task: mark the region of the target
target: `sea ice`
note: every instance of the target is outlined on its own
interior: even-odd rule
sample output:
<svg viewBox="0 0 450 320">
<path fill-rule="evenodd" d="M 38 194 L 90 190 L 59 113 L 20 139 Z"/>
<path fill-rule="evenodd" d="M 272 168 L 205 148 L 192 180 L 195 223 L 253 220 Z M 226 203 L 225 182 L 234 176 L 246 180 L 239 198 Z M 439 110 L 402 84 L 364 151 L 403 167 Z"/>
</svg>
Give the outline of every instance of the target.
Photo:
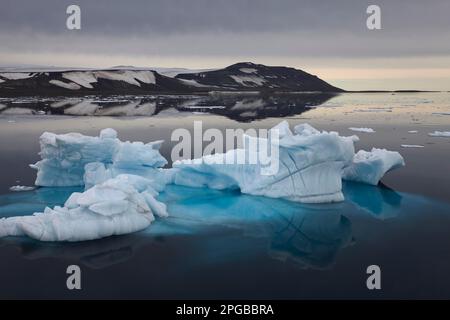
<svg viewBox="0 0 450 320">
<path fill-rule="evenodd" d="M 36 186 L 85 186 L 85 192 L 73 192 L 63 206 L 56 206 L 30 216 L 20 216 L 0 219 L 0 236 L 25 236 L 44 241 L 81 241 L 134 232 L 145 228 L 154 220 L 154 216 L 168 217 L 167 206 L 155 198 L 170 183 L 191 187 L 207 187 L 213 189 L 237 189 L 243 193 L 308 203 L 336 202 L 344 199 L 342 191 L 342 178 L 376 185 L 386 172 L 403 165 L 404 161 L 399 153 L 376 148 L 369 152 L 361 150 L 355 155 L 354 142 L 358 140 L 357 136 L 344 137 L 335 132 L 320 131 L 307 124 L 299 124 L 291 131 L 288 122 L 284 121 L 271 129 L 278 133 L 278 139 L 274 140 L 244 136 L 243 148 L 231 150 L 224 154 L 216 154 L 197 159 L 174 162 L 173 169 L 161 169 L 167 162 L 158 151 L 163 141 L 156 141 L 151 143 L 120 141 L 114 129 L 103 129 L 98 138 L 75 133 L 57 135 L 46 132 L 40 138 L 42 160 L 31 166 L 38 170 Z M 273 165 L 262 161 L 262 154 L 274 145 L 278 145 L 278 170 L 266 172 L 267 167 Z M 240 162 L 252 156 L 257 162 Z M 259 145 L 259 149 L 253 149 L 255 142 Z"/>
<path fill-rule="evenodd" d="M 421 145 L 414 145 L 402 144 L 401 147 L 406 148 L 422 148 L 425 146 Z"/>
<path fill-rule="evenodd" d="M 11 186 L 9 189 L 12 191 L 18 192 L 23 191 L 30 191 L 35 189 L 35 187 L 33 186 L 28 186 L 14 185 L 16 186 Z"/>
<path fill-rule="evenodd" d="M 429 133 L 429 136 L 436 137 L 450 137 L 450 131 L 434 131 L 433 133 Z"/>
<path fill-rule="evenodd" d="M 35 185 L 40 186 L 54 187 L 65 186 L 81 186 L 85 185 L 84 177 L 86 164 L 96 162 L 103 163 L 111 173 L 111 177 L 121 174 L 135 174 L 150 178 L 158 174 L 157 167 L 164 166 L 167 162 L 160 154 L 158 150 L 162 142 L 161 141 L 145 144 L 141 142 L 123 142 L 118 139 L 116 131 L 112 129 L 103 129 L 98 137 L 85 136 L 78 133 L 71 133 L 58 135 L 53 133 L 45 132 L 40 136 L 41 156 L 42 160 L 30 166 L 38 170 Z"/>
<path fill-rule="evenodd" d="M 47 207 L 44 211 L 30 216 L 13 217 L 0 219 L 0 237 L 11 236 L 25 236 L 42 241 L 82 241 L 96 239 L 114 235 L 126 234 L 144 229 L 154 220 L 154 213 L 160 216 L 167 216 L 166 206 L 153 198 L 155 192 L 151 181 L 143 178 L 136 179 L 130 175 L 120 175 L 102 183 L 98 184 L 82 193 L 75 192 L 68 199 L 63 207 L 56 206 L 52 209 Z"/>
<path fill-rule="evenodd" d="M 207 187 L 215 189 L 239 189 L 242 193 L 277 198 L 282 198 L 297 202 L 312 203 L 343 201 L 343 196 L 341 190 L 341 172 L 343 168 L 351 163 L 354 155 L 354 147 L 353 142 L 358 139 L 356 136 L 342 137 L 335 132 L 320 132 L 307 124 L 297 125 L 292 133 L 287 122 L 283 121 L 271 130 L 277 129 L 279 133 L 279 169 L 273 174 L 268 175 L 262 174 L 264 167 L 261 163 L 252 164 L 239 162 L 238 159 L 248 158 L 252 138 L 244 135 L 244 148 L 231 150 L 224 154 L 216 154 L 199 159 L 178 161 L 173 164 L 173 183 L 193 187 Z M 258 154 L 255 159 L 262 159 Z M 235 162 L 230 164 L 230 159 Z"/>
<path fill-rule="evenodd" d="M 371 128 L 364 128 L 364 127 L 362 128 L 350 127 L 349 130 L 359 132 L 372 133 L 376 132 Z"/>
<path fill-rule="evenodd" d="M 372 148 L 371 152 L 361 150 L 356 153 L 351 164 L 343 169 L 342 176 L 343 179 L 352 181 L 361 182 L 373 185 L 377 185 L 383 176 L 387 172 L 405 165 L 403 157 L 398 152 L 382 149 Z"/>
</svg>

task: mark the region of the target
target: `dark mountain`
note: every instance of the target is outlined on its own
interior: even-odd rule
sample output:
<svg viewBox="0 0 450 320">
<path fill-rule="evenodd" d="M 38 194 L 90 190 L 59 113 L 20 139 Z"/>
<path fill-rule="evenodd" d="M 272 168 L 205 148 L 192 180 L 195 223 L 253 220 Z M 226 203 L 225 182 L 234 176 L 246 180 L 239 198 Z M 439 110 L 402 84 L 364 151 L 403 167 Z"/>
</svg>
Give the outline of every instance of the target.
<svg viewBox="0 0 450 320">
<path fill-rule="evenodd" d="M 118 69 L 112 69 L 108 70 L 75 70 L 40 72 L 8 72 L 0 73 L 0 96 L 10 97 L 15 96 L 62 96 L 131 94 L 175 93 L 193 93 L 193 87 L 184 83 L 180 80 L 165 76 L 150 70 Z"/>
<path fill-rule="evenodd" d="M 19 71 L 13 72 L 9 70 L 4 72 L 0 71 L 0 97 L 35 96 L 71 96 L 94 95 L 122 95 L 135 94 L 139 95 L 154 94 L 199 94 L 214 91 L 256 91 L 269 93 L 274 92 L 342 92 L 343 90 L 330 85 L 317 77 L 300 70 L 284 67 L 272 67 L 250 63 L 238 63 L 223 69 L 212 71 L 179 74 L 174 77 L 169 77 L 152 70 L 129 67 L 101 70 L 59 70 L 32 72 Z"/>
<path fill-rule="evenodd" d="M 290 92 L 297 91 L 303 92 L 307 91 L 330 92 L 343 92 L 344 90 L 333 86 L 315 76 L 298 69 L 278 66 L 267 66 L 259 64 L 255 64 L 248 62 L 235 64 L 223 69 L 212 71 L 196 73 L 178 74 L 175 78 L 194 81 L 202 85 L 218 87 L 224 89 L 246 91 L 250 90 L 265 91 L 286 91 Z"/>
</svg>

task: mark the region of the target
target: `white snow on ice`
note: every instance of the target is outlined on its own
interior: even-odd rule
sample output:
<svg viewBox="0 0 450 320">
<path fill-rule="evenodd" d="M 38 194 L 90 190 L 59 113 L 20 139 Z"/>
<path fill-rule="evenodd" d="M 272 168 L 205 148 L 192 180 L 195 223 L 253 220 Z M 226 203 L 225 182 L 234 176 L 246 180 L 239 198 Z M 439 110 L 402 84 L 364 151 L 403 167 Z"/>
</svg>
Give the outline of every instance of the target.
<svg viewBox="0 0 450 320">
<path fill-rule="evenodd" d="M 433 133 L 429 133 L 429 136 L 436 137 L 450 137 L 450 131 L 434 131 Z"/>
<path fill-rule="evenodd" d="M 361 150 L 355 154 L 354 142 L 358 140 L 357 136 L 344 137 L 335 132 L 319 131 L 307 124 L 296 125 L 292 133 L 287 122 L 283 121 L 273 128 L 279 132 L 279 169 L 269 174 L 263 174 L 267 164 L 260 161 L 246 164 L 236 160 L 252 156 L 260 160 L 261 151 L 249 147 L 255 143 L 268 146 L 268 140 L 244 135 L 244 147 L 198 159 L 174 162 L 172 169 L 161 169 L 167 162 L 158 151 L 163 141 L 156 141 L 151 143 L 120 141 L 114 129 L 103 129 L 98 137 L 85 136 L 79 133 L 57 134 L 46 132 L 40 136 L 41 160 L 30 166 L 38 170 L 35 186 L 85 186 L 85 192 L 73 193 L 62 207 L 48 208 L 31 216 L 13 217 L 0 219 L 0 236 L 26 236 L 43 241 L 82 241 L 138 231 L 148 227 L 155 217 L 168 217 L 166 205 L 155 198 L 170 183 L 192 187 L 206 187 L 216 189 L 237 189 L 246 194 L 264 196 L 308 203 L 325 203 L 343 200 L 342 179 L 357 181 L 376 185 L 386 172 L 405 164 L 399 153 L 375 148 L 370 152 Z"/>
<path fill-rule="evenodd" d="M 350 127 L 349 130 L 357 132 L 373 133 L 375 132 L 374 129 L 370 128 L 366 128 L 362 127 L 360 128 L 354 127 Z"/>
<path fill-rule="evenodd" d="M 355 155 L 352 163 L 344 168 L 342 174 L 342 179 L 361 182 L 373 185 L 377 185 L 385 173 L 397 168 L 404 166 L 405 164 L 403 157 L 397 152 L 384 149 L 373 148 L 370 152 L 363 150 L 358 151 Z"/>
<path fill-rule="evenodd" d="M 15 186 L 11 186 L 9 189 L 9 190 L 17 192 L 26 191 L 30 191 L 35 189 L 37 187 L 31 186 L 25 186 L 17 185 Z"/>
<path fill-rule="evenodd" d="M 401 147 L 406 148 L 424 148 L 424 146 L 422 145 L 416 145 L 402 144 Z"/>
</svg>

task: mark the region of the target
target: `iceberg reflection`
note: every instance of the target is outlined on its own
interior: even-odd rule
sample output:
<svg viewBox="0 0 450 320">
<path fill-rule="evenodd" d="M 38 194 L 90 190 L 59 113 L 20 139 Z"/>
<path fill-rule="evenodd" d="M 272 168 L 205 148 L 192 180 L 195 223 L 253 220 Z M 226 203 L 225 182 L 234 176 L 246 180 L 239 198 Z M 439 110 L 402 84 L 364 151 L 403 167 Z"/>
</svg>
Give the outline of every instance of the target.
<svg viewBox="0 0 450 320">
<path fill-rule="evenodd" d="M 167 204 L 170 215 L 167 219 L 157 221 L 144 231 L 134 234 L 78 243 L 43 243 L 24 238 L 6 238 L 0 240 L 0 245 L 18 247 L 22 256 L 27 259 L 54 258 L 76 261 L 91 268 L 102 268 L 132 259 L 135 253 L 142 250 L 153 250 L 155 242 L 163 245 L 165 241 L 180 241 L 183 245 L 170 252 L 171 258 L 160 262 L 173 270 L 196 264 L 213 264 L 222 261 L 232 261 L 243 257 L 262 256 L 281 261 L 287 261 L 303 268 L 323 269 L 332 266 L 340 250 L 353 243 L 351 216 L 366 211 L 376 218 L 391 218 L 407 208 L 422 205 L 430 201 L 419 197 L 398 193 L 384 186 L 370 186 L 356 183 L 344 182 L 345 202 L 329 204 L 303 204 L 277 199 L 244 195 L 236 191 L 225 191 L 169 185 L 157 199 Z M 0 217 L 28 214 L 41 210 L 47 205 L 61 205 L 76 188 L 39 188 L 32 191 L 0 195 Z"/>
</svg>

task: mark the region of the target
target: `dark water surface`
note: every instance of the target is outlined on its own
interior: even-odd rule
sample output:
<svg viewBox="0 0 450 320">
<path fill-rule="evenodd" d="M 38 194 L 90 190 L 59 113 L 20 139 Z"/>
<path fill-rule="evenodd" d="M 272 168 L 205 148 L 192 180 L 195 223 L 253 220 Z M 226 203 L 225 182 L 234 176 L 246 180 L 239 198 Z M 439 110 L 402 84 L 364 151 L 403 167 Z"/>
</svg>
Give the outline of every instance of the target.
<svg viewBox="0 0 450 320">
<path fill-rule="evenodd" d="M 434 131 L 450 131 L 450 94 L 370 95 L 343 95 L 324 101 L 321 107 L 278 117 L 231 119 L 223 116 L 188 112 L 172 112 L 146 117 L 120 117 L 33 115 L 22 115 L 12 112 L 0 115 L 0 217 L 29 214 L 62 203 L 75 188 L 41 188 L 33 191 L 11 193 L 8 188 L 13 185 L 33 185 L 35 174 L 27 165 L 38 160 L 38 137 L 44 131 L 63 133 L 73 131 L 96 135 L 101 128 L 114 127 L 122 140 L 166 140 L 161 151 L 166 158 L 170 158 L 172 130 L 182 127 L 192 129 L 194 120 L 203 120 L 205 128 L 268 128 L 285 118 L 292 124 L 307 122 L 319 129 L 339 131 L 341 135 L 357 134 L 361 139 L 356 148 L 383 147 L 401 152 L 407 163 L 406 167 L 387 174 L 378 187 L 349 183 L 344 184 L 345 203 L 308 205 L 280 200 L 242 195 L 238 193 L 170 186 L 159 198 L 168 204 L 170 218 L 157 220 L 148 229 L 138 233 L 82 243 L 41 243 L 25 238 L 0 238 L 0 298 L 446 298 L 450 298 L 450 139 L 431 137 L 427 134 Z M 66 290 L 66 267 L 71 264 L 79 264 L 82 270 L 82 291 Z M 366 267 L 373 264 L 379 265 L 382 273 L 382 290 L 372 292 L 366 288 Z M 348 127 L 372 127 L 377 133 L 370 134 L 349 131 Z M 262 106 L 246 101 L 246 107 L 260 115 Z M 425 148 L 402 148 L 401 144 L 420 144 Z"/>
</svg>

